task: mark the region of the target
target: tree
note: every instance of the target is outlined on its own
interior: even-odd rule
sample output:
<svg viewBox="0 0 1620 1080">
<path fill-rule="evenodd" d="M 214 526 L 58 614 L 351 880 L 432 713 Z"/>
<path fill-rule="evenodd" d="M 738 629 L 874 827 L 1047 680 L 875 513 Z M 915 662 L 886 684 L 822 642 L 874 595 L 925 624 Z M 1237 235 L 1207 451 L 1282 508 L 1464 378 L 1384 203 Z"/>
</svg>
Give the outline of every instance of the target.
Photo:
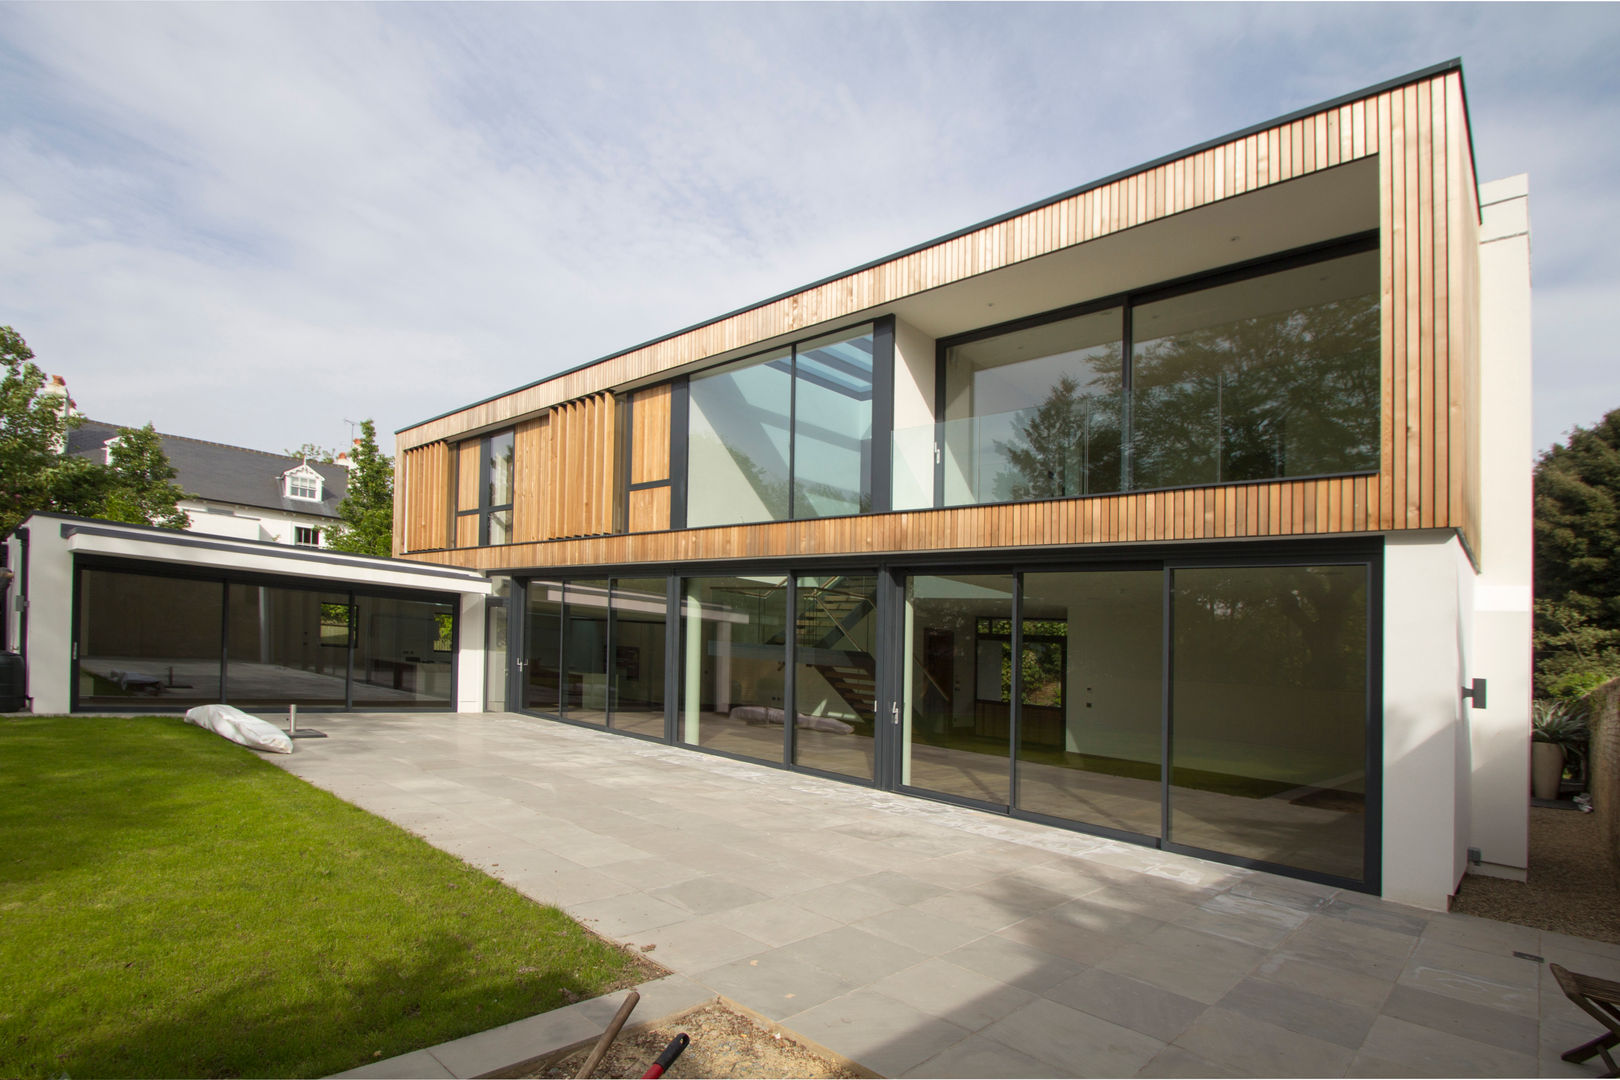
<svg viewBox="0 0 1620 1080">
<path fill-rule="evenodd" d="M 189 525 L 189 516 L 177 508 L 177 503 L 186 493 L 173 482 L 176 473 L 163 451 L 161 439 L 149 422 L 141 429 L 123 428 L 109 449 L 110 483 L 99 518 L 182 531 Z"/>
<path fill-rule="evenodd" d="M 330 533 L 327 547 L 337 551 L 386 557 L 392 555 L 393 513 L 393 460 L 380 452 L 376 442 L 374 422 L 367 418 L 361 425 L 362 436 L 354 445 L 345 498 L 338 506 L 338 514 L 343 523 Z"/>
<path fill-rule="evenodd" d="M 0 359 L 4 364 L 4 374 L 0 378 L 0 536 L 8 535 L 32 513 L 52 507 L 53 474 L 59 462 L 58 453 L 70 428 L 77 425 L 65 396 L 42 392 L 46 384 L 46 374 L 32 362 L 34 355 L 24 339 L 11 326 L 0 326 Z M 72 479 L 83 481 L 82 472 L 75 470 Z"/>
<path fill-rule="evenodd" d="M 1534 471 L 1536 616 L 1534 635 L 1538 695 L 1576 696 L 1620 673 L 1620 578 L 1615 577 L 1620 546 L 1620 410 L 1611 411 L 1590 429 L 1575 427 L 1565 444 L 1555 444 L 1540 457 Z"/>
<path fill-rule="evenodd" d="M 284 456 L 302 459 L 306 462 L 312 461 L 320 463 L 331 464 L 335 462 L 335 451 L 310 442 L 306 442 L 296 449 L 283 451 Z"/>
</svg>

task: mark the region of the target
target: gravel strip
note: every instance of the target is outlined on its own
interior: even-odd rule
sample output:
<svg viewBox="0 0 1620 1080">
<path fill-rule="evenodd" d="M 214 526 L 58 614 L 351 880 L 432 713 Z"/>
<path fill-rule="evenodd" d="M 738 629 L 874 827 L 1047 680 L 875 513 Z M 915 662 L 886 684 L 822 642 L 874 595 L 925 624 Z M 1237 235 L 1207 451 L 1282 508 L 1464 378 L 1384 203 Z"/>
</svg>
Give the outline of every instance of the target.
<svg viewBox="0 0 1620 1080">
<path fill-rule="evenodd" d="M 1620 943 L 1620 888 L 1599 843 L 1595 815 L 1562 809 L 1531 808 L 1529 812 L 1529 866 L 1527 883 L 1467 874 L 1451 904 L 1452 911 L 1613 943 Z"/>
</svg>

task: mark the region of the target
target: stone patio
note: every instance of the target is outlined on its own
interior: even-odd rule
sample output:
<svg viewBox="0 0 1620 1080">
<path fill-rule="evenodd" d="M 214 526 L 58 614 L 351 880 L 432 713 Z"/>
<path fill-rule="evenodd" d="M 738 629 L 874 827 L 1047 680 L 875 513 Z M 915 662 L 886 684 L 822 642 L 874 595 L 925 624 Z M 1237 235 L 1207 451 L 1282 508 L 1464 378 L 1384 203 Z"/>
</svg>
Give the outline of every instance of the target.
<svg viewBox="0 0 1620 1080">
<path fill-rule="evenodd" d="M 1425 912 L 1355 893 L 515 714 L 322 714 L 323 740 L 306 740 L 276 764 L 465 858 L 535 899 L 560 906 L 607 937 L 641 948 L 666 967 L 886 1076 L 1598 1076 L 1598 1067 L 1564 1064 L 1558 1054 L 1598 1033 L 1595 1023 L 1564 1000 L 1543 961 L 1620 980 L 1620 946 L 1463 916 Z"/>
</svg>

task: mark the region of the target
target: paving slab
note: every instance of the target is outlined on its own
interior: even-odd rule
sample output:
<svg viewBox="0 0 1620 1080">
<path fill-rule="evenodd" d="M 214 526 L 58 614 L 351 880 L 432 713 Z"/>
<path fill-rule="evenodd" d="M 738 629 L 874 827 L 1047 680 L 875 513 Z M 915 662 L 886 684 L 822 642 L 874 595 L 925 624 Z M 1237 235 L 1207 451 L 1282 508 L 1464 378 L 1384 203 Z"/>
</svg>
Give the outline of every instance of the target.
<svg viewBox="0 0 1620 1080">
<path fill-rule="evenodd" d="M 895 1076 L 1590 1075 L 1557 1056 L 1597 1032 L 1560 994 L 1544 960 L 1607 978 L 1620 978 L 1620 946 L 1469 917 L 1422 911 L 1347 891 L 962 808 L 514 714 L 373 713 L 322 717 L 328 737 L 274 763 L 479 865 L 536 900 L 557 905 L 607 937 L 640 948 L 675 972 L 651 993 L 692 1004 L 723 995 L 878 1073 Z M 533 1056 L 536 1040 L 586 1039 L 598 1034 L 618 1000 L 613 995 L 356 1070 L 353 1076 L 470 1076 Z M 680 1011 L 644 1000 L 637 1017 Z"/>
</svg>

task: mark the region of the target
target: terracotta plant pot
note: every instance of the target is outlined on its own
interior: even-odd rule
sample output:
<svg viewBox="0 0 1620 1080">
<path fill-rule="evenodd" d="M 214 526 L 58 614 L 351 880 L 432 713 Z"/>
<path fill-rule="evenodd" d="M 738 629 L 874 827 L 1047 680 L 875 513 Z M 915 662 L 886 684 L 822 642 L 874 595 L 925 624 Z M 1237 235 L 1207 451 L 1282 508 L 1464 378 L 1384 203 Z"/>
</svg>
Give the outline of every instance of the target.
<svg viewBox="0 0 1620 1080">
<path fill-rule="evenodd" d="M 1533 742 L 1531 764 L 1532 794 L 1534 798 L 1550 800 L 1558 798 L 1565 759 L 1564 748 L 1556 744 L 1544 742 Z"/>
</svg>

